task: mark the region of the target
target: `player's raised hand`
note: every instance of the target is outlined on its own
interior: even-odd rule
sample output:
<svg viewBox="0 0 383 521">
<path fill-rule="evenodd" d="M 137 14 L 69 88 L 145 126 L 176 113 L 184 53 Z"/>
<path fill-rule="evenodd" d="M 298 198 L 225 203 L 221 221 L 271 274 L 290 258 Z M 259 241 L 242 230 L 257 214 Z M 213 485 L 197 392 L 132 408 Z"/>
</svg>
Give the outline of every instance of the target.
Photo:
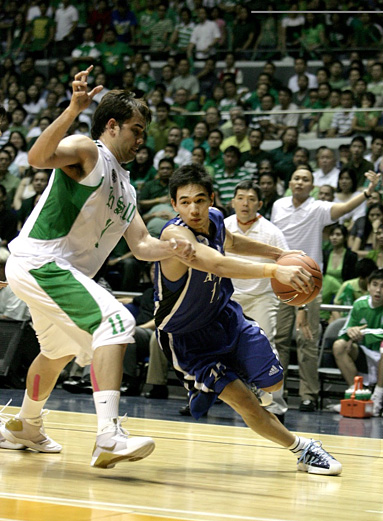
<svg viewBox="0 0 383 521">
<path fill-rule="evenodd" d="M 72 83 L 72 88 L 73 92 L 72 97 L 71 104 L 75 104 L 76 108 L 81 111 L 89 107 L 92 101 L 94 96 L 98 93 L 102 91 L 103 85 L 96 86 L 92 90 L 88 92 L 88 77 L 93 68 L 93 64 L 84 71 L 81 71 L 75 75 L 74 80 Z"/>
</svg>

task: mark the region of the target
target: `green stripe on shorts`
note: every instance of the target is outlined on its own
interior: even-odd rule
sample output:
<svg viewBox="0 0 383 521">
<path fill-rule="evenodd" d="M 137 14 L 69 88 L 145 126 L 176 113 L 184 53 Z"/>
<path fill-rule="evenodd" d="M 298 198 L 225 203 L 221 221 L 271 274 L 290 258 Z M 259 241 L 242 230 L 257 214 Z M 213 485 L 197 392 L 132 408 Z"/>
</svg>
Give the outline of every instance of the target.
<svg viewBox="0 0 383 521">
<path fill-rule="evenodd" d="M 69 270 L 60 269 L 55 262 L 51 262 L 38 269 L 29 270 L 31 274 L 39 285 L 52 299 L 70 318 L 79 328 L 91 334 L 99 327 L 102 319 L 102 314 L 99 306 L 87 289 L 77 280 Z"/>
</svg>

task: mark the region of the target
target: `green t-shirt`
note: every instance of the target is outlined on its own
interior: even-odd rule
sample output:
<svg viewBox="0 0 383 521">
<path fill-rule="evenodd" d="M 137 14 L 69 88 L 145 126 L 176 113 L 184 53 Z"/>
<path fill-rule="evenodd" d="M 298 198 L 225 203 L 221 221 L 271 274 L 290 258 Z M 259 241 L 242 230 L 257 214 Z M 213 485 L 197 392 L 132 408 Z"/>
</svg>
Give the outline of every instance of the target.
<svg viewBox="0 0 383 521">
<path fill-rule="evenodd" d="M 363 291 L 359 284 L 359 278 L 355 278 L 344 282 L 339 289 L 334 299 L 334 304 L 339 305 L 344 305 L 346 306 L 353 305 L 354 301 L 367 294 L 368 294 L 367 290 Z"/>
<path fill-rule="evenodd" d="M 104 42 L 97 45 L 97 47 L 101 54 L 101 62 L 104 69 L 106 75 L 110 74 L 112 76 L 125 71 L 124 56 L 131 56 L 133 52 L 129 45 L 125 43 L 121 42 L 115 42 L 112 46 Z"/>
<path fill-rule="evenodd" d="M 31 21 L 28 26 L 28 31 L 31 32 L 32 39 L 28 46 L 28 50 L 30 52 L 43 50 L 48 40 L 50 33 L 51 28 L 55 26 L 54 21 L 50 17 L 46 16 L 38 16 Z"/>
<path fill-rule="evenodd" d="M 361 344 L 374 351 L 379 351 L 381 342 L 383 341 L 383 306 L 373 308 L 371 304 L 371 298 L 369 294 L 360 298 L 354 302 L 353 307 L 348 316 L 345 324 L 339 333 L 339 337 L 349 341 L 349 338 L 346 332 L 348 328 L 357 326 L 366 325 L 363 338 Z"/>
</svg>

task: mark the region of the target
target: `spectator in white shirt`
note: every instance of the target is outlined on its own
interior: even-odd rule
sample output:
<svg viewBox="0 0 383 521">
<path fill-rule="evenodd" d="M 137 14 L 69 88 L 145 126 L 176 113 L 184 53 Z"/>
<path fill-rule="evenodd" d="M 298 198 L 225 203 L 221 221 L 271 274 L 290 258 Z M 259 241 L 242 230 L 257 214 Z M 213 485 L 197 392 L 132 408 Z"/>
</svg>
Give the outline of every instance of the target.
<svg viewBox="0 0 383 521">
<path fill-rule="evenodd" d="M 322 148 L 318 155 L 318 164 L 319 168 L 314 172 L 314 186 L 321 186 L 325 184 L 329 185 L 335 188 L 337 188 L 339 172 L 341 171 L 336 166 L 336 158 L 335 154 L 333 150 L 329 148 Z"/>
<path fill-rule="evenodd" d="M 205 7 L 200 7 L 198 10 L 198 16 L 199 22 L 193 30 L 187 52 L 188 58 L 191 58 L 194 50 L 195 50 L 195 56 L 197 60 L 202 60 L 206 59 L 213 54 L 215 54 L 215 49 L 219 42 L 221 35 L 218 27 L 216 23 L 207 19 L 207 11 Z"/>
<path fill-rule="evenodd" d="M 294 66 L 295 74 L 289 79 L 288 84 L 288 88 L 294 93 L 299 91 L 298 78 L 300 74 L 304 74 L 308 77 L 309 83 L 308 88 L 310 89 L 319 87 L 318 86 L 317 78 L 314 74 L 307 72 L 307 61 L 302 57 L 297 57 L 294 62 Z"/>
<path fill-rule="evenodd" d="M 180 146 L 182 139 L 182 130 L 175 126 L 169 129 L 168 136 L 168 143 L 175 144 L 178 148 L 177 154 L 174 159 L 174 163 L 178 166 L 182 166 L 186 164 L 191 164 L 192 156 L 191 152 L 184 148 Z M 165 157 L 165 149 L 161 149 L 154 157 L 153 165 L 158 171 L 159 161 Z"/>
</svg>

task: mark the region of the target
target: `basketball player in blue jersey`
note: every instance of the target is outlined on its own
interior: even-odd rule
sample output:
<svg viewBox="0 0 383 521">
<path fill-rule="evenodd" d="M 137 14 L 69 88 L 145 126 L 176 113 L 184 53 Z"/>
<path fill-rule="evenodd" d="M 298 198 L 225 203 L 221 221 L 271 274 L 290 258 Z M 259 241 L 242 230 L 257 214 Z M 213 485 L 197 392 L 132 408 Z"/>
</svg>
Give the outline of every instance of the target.
<svg viewBox="0 0 383 521">
<path fill-rule="evenodd" d="M 180 168 L 174 173 L 169 183 L 171 202 L 178 215 L 166 224 L 161 234 L 161 240 L 189 240 L 195 247 L 195 257 L 191 259 L 162 259 L 156 266 L 155 296 L 156 302 L 155 318 L 160 346 L 173 365 L 178 376 L 189 391 L 191 413 L 197 419 L 207 411 L 218 397 L 238 412 L 249 427 L 259 434 L 298 454 L 298 469 L 312 473 L 335 475 L 341 473 L 342 465 L 323 449 L 320 442 L 296 436 L 288 431 L 274 415 L 260 406 L 268 404 L 269 392 L 276 391 L 282 387 L 283 370 L 264 333 L 255 322 L 245 319 L 240 305 L 231 299 L 233 288 L 230 277 L 249 279 L 271 277 L 300 291 L 309 292 L 312 282 L 309 273 L 301 267 L 284 267 L 269 263 L 261 264 L 224 255 L 225 250 L 242 255 L 259 256 L 276 260 L 288 251 L 255 241 L 245 236 L 234 235 L 225 228 L 222 214 L 212 206 L 214 199 L 212 181 L 202 166 L 188 165 Z"/>
<path fill-rule="evenodd" d="M 118 419 L 122 364 L 126 345 L 134 342 L 134 318 L 125 307 L 92 279 L 122 236 L 126 239 L 132 253 L 139 259 L 151 261 L 177 255 L 186 259 L 194 257 L 194 248 L 187 239 L 160 241 L 150 236 L 136 208 L 136 193 L 129 181 L 129 173 L 120 165 L 134 159 L 150 117 L 150 112 L 144 101 L 134 99 L 123 91 L 110 91 L 103 97 L 94 114 L 92 125 L 92 139 L 79 135 L 65 136 L 78 115 L 91 104 L 93 97 L 104 88 L 100 85 L 88 92 L 86 80 L 93 66 L 75 75 L 70 105 L 37 139 L 28 156 L 30 164 L 38 168 L 54 168 L 47 188 L 17 237 L 9 246 L 11 254 L 7 264 L 7 279 L 15 294 L 28 304 L 41 351 L 28 370 L 26 391 L 20 412 L 15 418 L 0 414 L 0 448 L 15 449 L 31 448 L 36 451 L 50 453 L 60 452 L 62 447 L 45 433 L 43 424 L 44 406 L 62 369 L 75 357 L 82 366 L 92 361 L 91 371 L 95 405 L 98 419 L 98 432 L 90 465 L 102 468 L 110 468 L 120 461 L 136 461 L 149 455 L 154 450 L 154 441 L 148 437 L 131 438 L 122 428 Z"/>
</svg>

